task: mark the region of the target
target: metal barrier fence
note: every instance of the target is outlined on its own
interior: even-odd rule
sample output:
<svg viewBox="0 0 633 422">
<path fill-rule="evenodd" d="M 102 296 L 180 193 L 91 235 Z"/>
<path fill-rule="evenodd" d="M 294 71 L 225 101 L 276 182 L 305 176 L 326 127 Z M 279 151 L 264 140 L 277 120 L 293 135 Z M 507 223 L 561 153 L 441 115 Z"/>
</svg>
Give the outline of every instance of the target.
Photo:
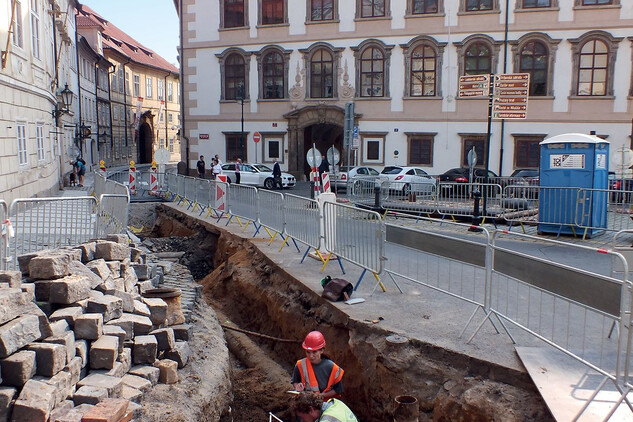
<svg viewBox="0 0 633 422">
<path fill-rule="evenodd" d="M 6 270 L 8 266 L 9 246 L 10 233 L 9 232 L 10 229 L 8 225 L 10 223 L 9 218 L 9 212 L 7 203 L 3 200 L 0 200 L 0 270 Z"/>
<path fill-rule="evenodd" d="M 289 236 L 312 248 L 319 249 L 321 240 L 320 233 L 320 223 L 319 206 L 317 201 L 289 194 L 284 194 L 285 233 Z"/>
<path fill-rule="evenodd" d="M 104 194 L 99 197 L 99 208 L 97 222 L 97 236 L 104 236 L 108 234 L 118 233 L 122 233 L 127 230 L 129 218 L 129 195 L 108 194 Z"/>
<path fill-rule="evenodd" d="M 97 215 L 98 205 L 96 197 L 82 197 L 17 199 L 12 202 L 10 209 L 10 213 L 15 230 L 15 237 L 10 240 L 10 248 L 14 267 L 18 255 L 34 252 L 41 250 L 76 245 L 94 238 L 97 233 Z"/>
<path fill-rule="evenodd" d="M 282 193 L 265 190 L 258 190 L 259 218 L 259 223 L 265 227 L 283 235 L 285 227 L 284 196 Z"/>
<path fill-rule="evenodd" d="M 231 199 L 229 205 L 229 211 L 231 216 L 236 216 L 236 217 L 255 222 L 258 222 L 258 213 L 259 209 L 258 204 L 258 192 L 257 188 L 244 185 L 230 184 L 228 193 Z"/>
<path fill-rule="evenodd" d="M 341 258 L 353 263 L 376 274 L 382 273 L 384 257 L 383 249 L 385 234 L 385 227 L 384 222 L 378 213 L 326 201 L 323 205 L 325 249 Z"/>
</svg>

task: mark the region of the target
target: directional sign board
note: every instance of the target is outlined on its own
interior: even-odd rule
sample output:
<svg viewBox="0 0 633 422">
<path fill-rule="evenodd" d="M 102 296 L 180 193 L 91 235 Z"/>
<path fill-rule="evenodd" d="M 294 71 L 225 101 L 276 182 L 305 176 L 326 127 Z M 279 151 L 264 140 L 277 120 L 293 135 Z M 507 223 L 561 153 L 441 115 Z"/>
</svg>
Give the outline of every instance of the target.
<svg viewBox="0 0 633 422">
<path fill-rule="evenodd" d="M 489 95 L 490 79 L 490 75 L 468 75 L 464 76 L 461 76 L 459 80 L 459 88 L 458 97 L 461 98 L 484 97 Z"/>
<path fill-rule="evenodd" d="M 502 74 L 494 76 L 493 113 L 492 117 L 496 119 L 525 119 L 527 116 L 527 108 L 529 89 L 529 73 L 518 73 L 516 74 Z"/>
</svg>

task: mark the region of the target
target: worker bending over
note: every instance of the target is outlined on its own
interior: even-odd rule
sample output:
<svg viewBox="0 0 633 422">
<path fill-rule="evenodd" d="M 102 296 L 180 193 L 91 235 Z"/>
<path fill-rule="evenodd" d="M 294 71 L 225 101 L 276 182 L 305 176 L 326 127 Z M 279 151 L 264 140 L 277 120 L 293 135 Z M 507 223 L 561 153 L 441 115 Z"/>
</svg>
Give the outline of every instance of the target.
<svg viewBox="0 0 633 422">
<path fill-rule="evenodd" d="M 317 393 L 307 392 L 297 396 L 294 401 L 292 406 L 296 416 L 301 422 L 358 422 L 358 420 L 349 408 L 341 401 L 337 399 L 331 399 L 324 401 Z"/>
<path fill-rule="evenodd" d="M 340 398 L 341 394 L 343 390 L 342 379 L 344 372 L 337 364 L 323 355 L 326 344 L 323 334 L 318 331 L 311 331 L 306 337 L 302 345 L 306 352 L 306 357 L 296 362 L 291 381 L 296 391 L 308 391 L 317 393 L 325 400 L 335 397 Z"/>
</svg>

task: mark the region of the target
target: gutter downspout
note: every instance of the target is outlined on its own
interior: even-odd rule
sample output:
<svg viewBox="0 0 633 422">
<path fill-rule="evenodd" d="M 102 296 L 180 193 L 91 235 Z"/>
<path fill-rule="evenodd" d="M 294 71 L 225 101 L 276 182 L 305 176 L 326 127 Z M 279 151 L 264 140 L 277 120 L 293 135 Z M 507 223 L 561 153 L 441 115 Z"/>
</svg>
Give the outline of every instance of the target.
<svg viewBox="0 0 633 422">
<path fill-rule="evenodd" d="M 111 67 L 112 71 L 108 71 L 108 79 L 107 83 L 108 87 L 109 119 L 110 129 L 111 147 L 114 152 L 114 139 L 113 135 L 114 135 L 112 120 L 113 120 L 112 115 L 112 111 L 111 88 L 111 79 L 110 75 L 111 75 L 116 72 L 116 66 L 108 66 Z"/>
<path fill-rule="evenodd" d="M 505 74 L 507 71 L 508 38 L 509 22 L 509 0 L 506 0 L 505 5 L 505 17 L 504 40 L 504 52 L 503 73 Z M 499 176 L 503 175 L 504 141 L 505 123 L 505 119 L 501 119 L 500 140 L 500 146 L 499 169 Z"/>
<path fill-rule="evenodd" d="M 83 156 L 83 150 L 82 146 L 83 140 L 83 133 L 80 132 L 80 129 L 83 124 L 83 113 L 81 97 L 81 76 L 79 56 L 78 32 L 79 31 L 75 30 L 75 48 L 77 68 L 78 96 L 79 125 L 76 129 L 76 143 Z M 76 12 L 74 16 L 75 24 L 75 28 L 77 28 L 77 22 L 76 18 L 77 16 Z"/>
<path fill-rule="evenodd" d="M 165 103 L 164 119 L 165 127 L 165 145 L 167 146 L 169 141 L 168 136 L 168 130 L 169 126 L 168 119 L 168 108 L 167 87 L 167 78 L 173 73 L 169 72 L 168 72 L 164 78 L 164 83 L 163 90 L 164 88 L 163 96 Z"/>
<path fill-rule="evenodd" d="M 185 159 L 186 167 L 186 174 L 189 175 L 189 166 L 190 144 L 189 138 L 185 136 L 184 89 L 184 72 L 183 68 L 184 64 L 183 37 L 184 32 L 183 27 L 183 17 L 184 13 L 183 8 L 183 0 L 179 0 L 179 4 L 180 42 L 180 84 L 179 88 L 181 125 L 180 130 L 181 137 L 185 139 L 186 143 L 186 155 Z"/>
<path fill-rule="evenodd" d="M 124 117 L 125 131 L 125 145 L 127 149 L 129 147 L 128 138 L 128 121 L 127 98 L 127 94 L 128 86 L 127 88 L 126 70 L 126 66 L 132 61 L 131 58 L 128 58 L 128 61 L 122 65 L 123 67 L 124 84 L 123 95 L 123 101 L 125 109 Z"/>
<path fill-rule="evenodd" d="M 98 62 L 101 60 L 97 57 L 94 64 L 94 70 L 95 92 L 96 119 L 97 131 L 97 142 L 98 150 L 101 143 L 100 125 L 99 102 L 98 91 L 99 87 L 98 76 Z M 105 159 L 105 150 L 104 152 L 104 157 L 100 154 L 100 159 Z"/>
<path fill-rule="evenodd" d="M 52 21 L 53 43 L 53 47 L 55 68 L 54 69 L 55 73 L 54 77 L 55 83 L 55 91 L 59 88 L 58 70 L 57 65 L 58 61 L 57 46 L 57 37 L 56 33 L 57 29 L 55 22 L 55 14 L 54 5 L 55 4 L 51 3 L 51 17 Z M 63 161 L 62 159 L 64 155 L 63 148 L 60 144 L 59 133 L 58 129 L 59 127 L 60 116 L 54 117 L 55 121 L 55 129 L 57 145 L 60 145 L 59 154 L 60 152 L 59 161 L 59 177 L 58 184 L 59 190 L 63 190 Z M 56 92 L 53 93 L 55 100 L 54 109 L 57 110 L 57 99 Z"/>
</svg>

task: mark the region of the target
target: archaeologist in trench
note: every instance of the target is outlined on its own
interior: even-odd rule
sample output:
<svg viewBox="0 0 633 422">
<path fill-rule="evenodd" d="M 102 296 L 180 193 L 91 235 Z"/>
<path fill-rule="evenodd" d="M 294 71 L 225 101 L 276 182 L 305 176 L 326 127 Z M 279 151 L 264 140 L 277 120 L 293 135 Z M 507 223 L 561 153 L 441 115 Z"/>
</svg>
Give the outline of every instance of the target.
<svg viewBox="0 0 633 422">
<path fill-rule="evenodd" d="M 318 331 L 311 331 L 305 338 L 302 345 L 306 352 L 306 357 L 298 361 L 294 369 L 291 381 L 296 391 L 308 391 L 316 393 L 325 400 L 336 397 L 340 398 L 343 390 L 342 379 L 344 372 L 337 364 L 323 355 L 326 344 L 323 334 Z"/>
<path fill-rule="evenodd" d="M 292 408 L 297 418 L 302 422 L 358 422 L 358 420 L 350 409 L 342 401 L 335 399 L 331 399 L 324 401 L 318 393 L 311 392 L 298 395 L 293 401 Z"/>
</svg>

